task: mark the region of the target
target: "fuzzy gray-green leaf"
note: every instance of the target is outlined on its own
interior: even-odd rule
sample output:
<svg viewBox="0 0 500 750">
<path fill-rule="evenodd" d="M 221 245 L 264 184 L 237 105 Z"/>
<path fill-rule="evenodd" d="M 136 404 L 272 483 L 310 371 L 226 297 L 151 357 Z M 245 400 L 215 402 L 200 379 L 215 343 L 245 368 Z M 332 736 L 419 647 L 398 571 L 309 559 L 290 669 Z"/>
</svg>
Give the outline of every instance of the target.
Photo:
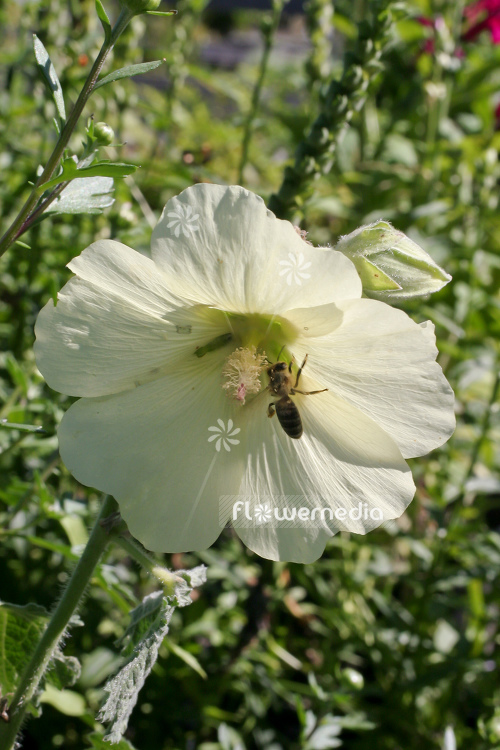
<svg viewBox="0 0 500 750">
<path fill-rule="evenodd" d="M 98 177 L 77 178 L 68 184 L 61 193 L 47 208 L 44 214 L 54 213 L 61 214 L 79 214 L 83 213 L 94 214 L 101 214 L 103 209 L 112 205 L 114 201 L 113 193 L 114 189 L 114 183 L 111 177 L 96 176 Z"/>
<path fill-rule="evenodd" d="M 43 75 L 45 81 L 53 97 L 60 120 L 63 125 L 66 121 L 66 114 L 62 88 L 53 64 L 43 44 L 37 36 L 33 34 L 33 42 L 36 61 Z"/>
</svg>

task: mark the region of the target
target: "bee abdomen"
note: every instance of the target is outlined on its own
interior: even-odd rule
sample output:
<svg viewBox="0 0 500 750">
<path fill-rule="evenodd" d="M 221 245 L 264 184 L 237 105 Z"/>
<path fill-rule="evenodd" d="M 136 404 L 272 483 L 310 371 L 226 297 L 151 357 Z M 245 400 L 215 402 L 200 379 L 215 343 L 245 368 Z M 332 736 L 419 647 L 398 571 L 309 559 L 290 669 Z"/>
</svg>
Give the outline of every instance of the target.
<svg viewBox="0 0 500 750">
<path fill-rule="evenodd" d="M 299 411 L 297 407 L 289 397 L 281 399 L 275 403 L 276 413 L 281 426 L 287 435 L 291 438 L 296 439 L 300 438 L 303 432 L 302 422 Z"/>
</svg>

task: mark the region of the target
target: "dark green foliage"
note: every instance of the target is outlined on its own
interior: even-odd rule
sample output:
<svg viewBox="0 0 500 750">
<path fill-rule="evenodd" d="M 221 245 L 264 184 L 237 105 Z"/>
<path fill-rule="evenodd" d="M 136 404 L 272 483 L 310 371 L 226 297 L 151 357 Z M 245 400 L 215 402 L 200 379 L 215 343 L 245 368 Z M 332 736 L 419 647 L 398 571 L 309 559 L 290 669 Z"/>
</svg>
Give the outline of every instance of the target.
<svg viewBox="0 0 500 750">
<path fill-rule="evenodd" d="M 342 746 L 351 750 L 447 750 L 452 747 L 488 750 L 500 747 L 499 630 L 500 516 L 498 370 L 500 327 L 500 227 L 498 200 L 500 134 L 494 115 L 500 89 L 500 46 L 493 46 L 488 34 L 469 44 L 459 40 L 463 23 L 456 2 L 409 2 L 409 15 L 394 25 L 379 3 L 338 1 L 333 22 L 352 37 L 343 43 L 353 51 L 342 70 L 339 53 L 332 61 L 332 81 L 311 83 L 316 71 L 309 55 L 289 57 L 275 38 L 248 151 L 244 185 L 267 198 L 275 192 L 274 206 L 283 216 L 299 211 L 312 243 L 326 245 L 364 223 L 384 218 L 419 242 L 454 279 L 434 297 L 401 305 L 415 319 L 435 322 L 441 363 L 457 395 L 457 431 L 447 446 L 412 462 L 418 496 L 402 519 L 367 536 L 335 536 L 320 561 L 308 566 L 266 562 L 249 553 L 228 529 L 209 552 L 165 557 L 164 565 L 179 569 L 206 563 L 209 577 L 190 607 L 175 611 L 157 661 L 143 688 L 121 747 L 142 750 L 235 750 L 309 750 Z M 49 390 L 37 372 L 32 352 L 34 323 L 39 310 L 70 278 L 64 264 L 98 237 L 112 237 L 147 253 L 151 227 L 168 198 L 197 181 L 234 182 L 240 160 L 244 118 L 250 109 L 258 65 L 242 63 L 234 70 L 210 69 L 203 57 L 208 31 L 199 18 L 204 2 L 184 0 L 175 19 L 136 18 L 117 44 L 109 71 L 166 57 L 168 63 L 134 80 L 118 80 L 96 92 L 84 114 L 110 123 L 122 148 L 103 150 L 103 158 L 142 165 L 131 180 L 115 182 L 115 203 L 99 214 L 51 215 L 22 236 L 27 246 L 13 245 L 0 262 L 0 417 L 10 423 L 0 427 L 0 586 L 2 599 L 22 606 L 32 601 L 50 611 L 81 549 L 99 503 L 96 494 L 76 484 L 58 458 L 56 428 L 71 399 Z M 12 220 L 26 196 L 26 185 L 55 146 L 54 105 L 41 81 L 27 39 L 36 30 L 57 69 L 67 107 L 76 98 L 104 36 L 92 1 L 9 2 L 0 8 L 0 195 L 2 222 Z M 131 610 L 160 586 L 115 546 L 97 571 L 80 614 L 86 626 L 72 629 L 63 652 L 82 661 L 82 674 L 72 690 L 84 697 L 85 711 L 79 716 L 65 714 L 44 703 L 41 718 L 27 723 L 24 748 L 77 750 L 106 747 L 94 718 L 105 699 L 103 685 L 119 669 L 117 640 L 125 636 Z M 453 43 L 412 19 L 442 15 Z M 245 12 L 232 18 L 239 33 L 259 23 L 260 15 Z M 77 153 L 86 128 L 81 121 L 71 148 Z M 384 71 L 379 75 L 379 53 L 384 49 Z"/>
</svg>

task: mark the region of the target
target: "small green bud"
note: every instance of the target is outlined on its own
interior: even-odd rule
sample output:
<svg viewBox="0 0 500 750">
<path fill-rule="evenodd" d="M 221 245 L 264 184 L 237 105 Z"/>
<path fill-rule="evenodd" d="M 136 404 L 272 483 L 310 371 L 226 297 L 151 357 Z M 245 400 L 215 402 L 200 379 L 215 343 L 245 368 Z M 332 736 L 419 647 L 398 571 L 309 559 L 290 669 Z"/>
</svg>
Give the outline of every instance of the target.
<svg viewBox="0 0 500 750">
<path fill-rule="evenodd" d="M 161 4 L 161 0 L 120 0 L 121 5 L 122 5 L 131 11 L 136 15 L 148 12 L 157 10 Z"/>
<path fill-rule="evenodd" d="M 387 301 L 427 295 L 439 290 L 451 280 L 451 276 L 438 266 L 427 252 L 401 232 L 385 221 L 379 221 L 369 225 L 363 226 L 348 235 L 341 237 L 335 249 L 343 253 L 354 263 L 362 281 L 364 293 L 370 297 Z"/>
<path fill-rule="evenodd" d="M 341 679 L 343 683 L 346 687 L 353 688 L 357 690 L 363 689 L 364 685 L 364 679 L 362 674 L 356 670 L 348 667 L 343 669 L 341 673 Z"/>
<path fill-rule="evenodd" d="M 109 145 L 113 142 L 114 138 L 114 131 L 107 123 L 103 122 L 97 122 L 94 127 L 94 136 L 98 143 L 98 145 Z"/>
</svg>

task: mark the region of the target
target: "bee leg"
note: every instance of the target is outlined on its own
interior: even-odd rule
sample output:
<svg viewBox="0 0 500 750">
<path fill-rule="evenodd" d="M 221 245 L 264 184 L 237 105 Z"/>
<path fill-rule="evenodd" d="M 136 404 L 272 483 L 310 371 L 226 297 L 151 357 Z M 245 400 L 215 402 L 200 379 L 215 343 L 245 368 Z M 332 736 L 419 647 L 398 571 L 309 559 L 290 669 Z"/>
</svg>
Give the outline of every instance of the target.
<svg viewBox="0 0 500 750">
<path fill-rule="evenodd" d="M 304 395 L 313 395 L 324 392 L 329 390 L 330 389 L 326 389 L 316 390 L 311 392 L 307 392 L 294 388 L 290 390 L 292 394 L 296 394 L 296 393 Z"/>
<path fill-rule="evenodd" d="M 276 412 L 275 407 L 273 402 L 271 403 L 270 403 L 268 407 L 267 412 L 269 418 L 273 417 Z"/>
<path fill-rule="evenodd" d="M 308 356 L 308 354 L 306 354 L 301 366 L 298 371 L 294 388 L 296 388 L 298 385 L 301 373 L 306 363 Z"/>
</svg>

